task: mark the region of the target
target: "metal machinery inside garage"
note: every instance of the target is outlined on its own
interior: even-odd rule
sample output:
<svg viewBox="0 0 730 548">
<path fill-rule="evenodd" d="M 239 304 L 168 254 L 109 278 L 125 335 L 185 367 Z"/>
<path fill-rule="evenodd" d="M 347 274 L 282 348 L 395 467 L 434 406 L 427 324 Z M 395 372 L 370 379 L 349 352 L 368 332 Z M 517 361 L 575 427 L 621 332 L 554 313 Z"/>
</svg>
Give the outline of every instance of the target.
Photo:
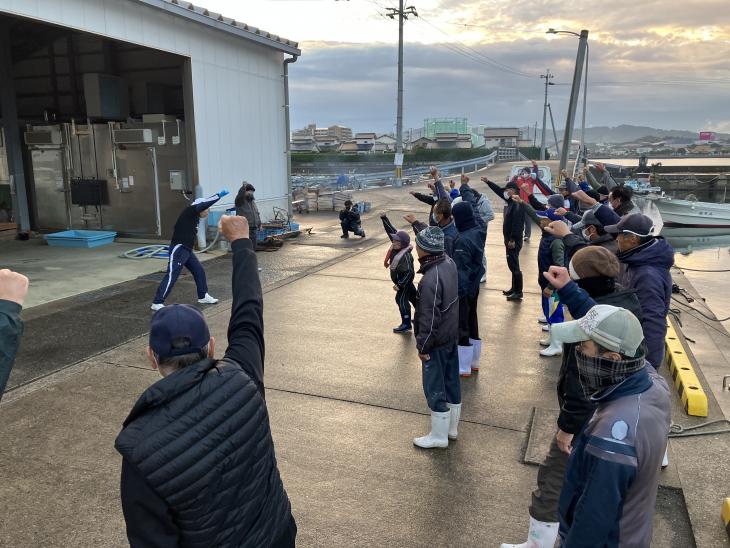
<svg viewBox="0 0 730 548">
<path fill-rule="evenodd" d="M 192 146 L 186 138 L 185 58 L 167 53 L 19 18 L 0 16 L 10 34 L 12 72 L 18 119 L 17 138 L 21 148 L 32 229 L 43 232 L 70 229 L 113 230 L 121 235 L 169 237 L 178 214 L 192 197 L 195 178 Z M 17 194 L 7 170 L 6 139 L 0 139 L 0 206 L 8 208 L 5 216 L 13 220 L 14 215 L 7 201 L 17 204 Z M 6 138 L 13 131 L 13 127 L 5 127 Z"/>
</svg>

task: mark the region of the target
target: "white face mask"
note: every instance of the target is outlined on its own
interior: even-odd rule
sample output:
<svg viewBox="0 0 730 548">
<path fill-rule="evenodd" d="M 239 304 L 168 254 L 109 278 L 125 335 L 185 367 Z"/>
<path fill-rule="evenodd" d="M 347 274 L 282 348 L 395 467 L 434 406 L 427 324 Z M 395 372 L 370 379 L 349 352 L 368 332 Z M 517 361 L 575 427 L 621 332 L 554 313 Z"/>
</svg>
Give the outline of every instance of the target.
<svg viewBox="0 0 730 548">
<path fill-rule="evenodd" d="M 589 233 L 587 228 L 585 228 L 581 230 L 581 233 L 583 237 L 586 241 L 590 241 L 590 233 Z"/>
<path fill-rule="evenodd" d="M 505 191 L 503 194 L 504 198 L 507 200 L 511 199 L 511 194 L 509 192 Z"/>
</svg>

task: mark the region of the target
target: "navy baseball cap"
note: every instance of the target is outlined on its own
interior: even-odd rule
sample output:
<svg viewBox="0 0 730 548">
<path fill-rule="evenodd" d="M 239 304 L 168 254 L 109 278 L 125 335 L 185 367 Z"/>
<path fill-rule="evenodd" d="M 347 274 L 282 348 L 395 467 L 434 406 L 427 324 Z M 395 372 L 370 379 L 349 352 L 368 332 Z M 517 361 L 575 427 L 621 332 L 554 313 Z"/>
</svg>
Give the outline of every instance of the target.
<svg viewBox="0 0 730 548">
<path fill-rule="evenodd" d="M 188 354 L 201 353 L 210 340 L 210 333 L 203 314 L 193 306 L 181 304 L 174 304 L 162 308 L 153 315 L 151 322 L 149 345 L 157 356 L 161 359 Z M 186 338 L 189 344 L 180 348 L 172 348 L 172 341 Z"/>
<path fill-rule="evenodd" d="M 617 224 L 603 227 L 607 232 L 613 234 L 628 233 L 641 237 L 647 237 L 651 236 L 654 228 L 654 222 L 647 216 L 636 212 L 635 214 L 624 216 Z"/>
</svg>

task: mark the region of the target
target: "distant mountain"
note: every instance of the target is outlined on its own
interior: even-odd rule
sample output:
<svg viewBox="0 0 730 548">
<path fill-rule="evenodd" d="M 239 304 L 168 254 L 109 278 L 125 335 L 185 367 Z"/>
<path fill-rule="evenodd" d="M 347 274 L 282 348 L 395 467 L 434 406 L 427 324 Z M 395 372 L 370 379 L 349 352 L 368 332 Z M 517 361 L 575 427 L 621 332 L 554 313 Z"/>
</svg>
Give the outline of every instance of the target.
<svg viewBox="0 0 730 548">
<path fill-rule="evenodd" d="M 697 140 L 699 136 L 698 132 L 683 130 L 668 130 L 660 129 L 644 126 L 636 126 L 624 124 L 615 127 L 603 126 L 599 126 L 586 128 L 586 132 L 585 141 L 589 143 L 626 143 L 636 141 L 647 141 L 646 137 L 656 138 L 653 140 L 660 140 L 670 138 L 683 138 L 691 140 Z M 719 139 L 730 139 L 730 134 L 724 133 L 716 133 Z M 572 139 L 579 139 L 580 135 L 580 129 L 576 128 Z M 558 137 L 562 138 L 562 131 L 558 129 Z M 553 139 L 548 139 L 549 143 Z"/>
</svg>

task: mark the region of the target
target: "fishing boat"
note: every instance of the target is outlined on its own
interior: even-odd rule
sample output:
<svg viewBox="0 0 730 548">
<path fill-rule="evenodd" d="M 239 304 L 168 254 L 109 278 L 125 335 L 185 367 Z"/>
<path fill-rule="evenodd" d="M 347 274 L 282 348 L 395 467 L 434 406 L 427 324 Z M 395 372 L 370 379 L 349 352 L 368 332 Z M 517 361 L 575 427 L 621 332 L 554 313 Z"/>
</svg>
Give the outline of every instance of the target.
<svg viewBox="0 0 730 548">
<path fill-rule="evenodd" d="M 653 202 L 661 214 L 665 227 L 684 228 L 699 228 L 730 229 L 730 204 L 703 202 L 699 201 L 692 195 L 687 196 L 686 199 L 676 199 L 664 194 L 653 194 L 645 197 Z"/>
<path fill-rule="evenodd" d="M 730 230 L 719 228 L 702 229 L 688 228 L 664 228 L 661 233 L 673 247 L 677 253 L 684 255 L 688 255 L 695 251 L 711 248 L 730 247 Z"/>
</svg>

